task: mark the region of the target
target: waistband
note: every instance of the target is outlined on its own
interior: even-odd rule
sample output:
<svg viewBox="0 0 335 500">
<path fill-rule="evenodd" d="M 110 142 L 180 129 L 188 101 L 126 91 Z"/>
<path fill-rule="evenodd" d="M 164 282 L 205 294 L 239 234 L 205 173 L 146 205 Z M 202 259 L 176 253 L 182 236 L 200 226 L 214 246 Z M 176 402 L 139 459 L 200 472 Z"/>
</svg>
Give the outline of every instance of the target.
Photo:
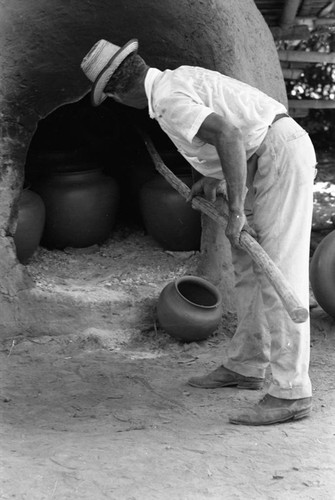
<svg viewBox="0 0 335 500">
<path fill-rule="evenodd" d="M 289 114 L 287 113 L 280 113 L 282 114 L 277 114 L 274 118 L 271 124 L 272 125 L 277 121 L 283 118 L 288 117 L 289 117 Z"/>
<path fill-rule="evenodd" d="M 275 115 L 275 116 L 271 124 L 270 126 L 269 124 L 268 131 L 274 123 L 283 118 L 285 118 L 290 117 L 288 113 L 283 113 Z M 264 141 L 263 141 L 255 152 L 250 159 L 250 161 L 253 157 L 254 156 L 259 157 L 261 154 L 260 150 Z"/>
</svg>

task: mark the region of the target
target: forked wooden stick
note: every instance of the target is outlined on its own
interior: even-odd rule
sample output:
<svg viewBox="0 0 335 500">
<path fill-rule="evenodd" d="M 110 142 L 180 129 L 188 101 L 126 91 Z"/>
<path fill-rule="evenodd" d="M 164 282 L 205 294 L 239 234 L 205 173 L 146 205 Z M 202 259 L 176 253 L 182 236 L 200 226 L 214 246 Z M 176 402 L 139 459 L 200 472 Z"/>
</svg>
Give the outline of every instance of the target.
<svg viewBox="0 0 335 500">
<path fill-rule="evenodd" d="M 302 304 L 290 284 L 279 269 L 264 250 L 248 232 L 242 230 L 240 238 L 240 243 L 242 247 L 251 257 L 263 272 L 278 294 L 286 310 L 293 321 L 297 323 L 301 323 L 306 321 L 308 317 L 308 311 Z M 184 198 L 188 198 L 191 189 L 183 183 L 164 163 L 151 140 L 149 136 L 142 131 L 139 131 L 142 137 L 156 169 Z M 192 199 L 192 208 L 199 210 L 211 218 L 219 224 L 226 226 L 228 216 L 219 214 L 214 205 L 203 198 L 197 196 Z"/>
</svg>

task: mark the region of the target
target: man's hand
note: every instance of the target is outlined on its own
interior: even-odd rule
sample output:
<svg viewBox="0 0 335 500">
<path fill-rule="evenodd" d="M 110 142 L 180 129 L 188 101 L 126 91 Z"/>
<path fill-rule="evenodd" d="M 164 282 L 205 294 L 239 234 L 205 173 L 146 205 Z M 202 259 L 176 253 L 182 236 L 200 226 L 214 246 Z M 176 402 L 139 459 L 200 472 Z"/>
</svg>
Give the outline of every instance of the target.
<svg viewBox="0 0 335 500">
<path fill-rule="evenodd" d="M 188 196 L 187 201 L 191 201 L 193 197 L 199 195 L 204 194 L 205 199 L 213 203 L 215 202 L 218 195 L 224 195 L 226 198 L 226 184 L 224 180 L 219 180 L 215 178 L 207 177 L 203 177 L 194 184 L 191 189 L 189 197 Z"/>
<path fill-rule="evenodd" d="M 223 194 L 226 198 L 226 185 L 225 181 L 209 177 L 203 177 L 192 186 L 189 197 L 188 197 L 187 201 L 191 201 L 193 197 L 203 194 L 206 199 L 214 204 L 218 195 Z M 229 211 L 228 221 L 225 233 L 231 244 L 235 248 L 242 248 L 240 244 L 240 237 L 242 230 L 247 232 L 256 239 L 257 236 L 255 232 L 248 224 L 244 212 Z"/>
<path fill-rule="evenodd" d="M 247 231 L 252 237 L 257 238 L 256 232 L 251 228 L 247 222 L 245 214 L 242 212 L 238 212 L 240 213 L 230 211 L 229 213 L 227 226 L 225 232 L 226 235 L 230 242 L 233 247 L 238 249 L 242 249 L 240 242 L 241 231 Z"/>
</svg>

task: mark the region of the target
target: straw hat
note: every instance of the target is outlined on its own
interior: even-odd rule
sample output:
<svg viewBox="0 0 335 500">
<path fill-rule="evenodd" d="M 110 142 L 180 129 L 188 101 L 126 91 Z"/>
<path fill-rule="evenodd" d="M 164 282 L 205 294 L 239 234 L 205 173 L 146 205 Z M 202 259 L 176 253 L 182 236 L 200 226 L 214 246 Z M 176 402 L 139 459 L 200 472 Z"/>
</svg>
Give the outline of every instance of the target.
<svg viewBox="0 0 335 500">
<path fill-rule="evenodd" d="M 107 96 L 103 91 L 112 75 L 128 55 L 137 51 L 138 47 L 138 39 L 132 39 L 122 47 L 120 47 L 102 39 L 97 42 L 83 59 L 81 64 L 81 68 L 90 81 L 93 83 L 91 98 L 93 106 L 98 106 L 105 100 Z"/>
</svg>

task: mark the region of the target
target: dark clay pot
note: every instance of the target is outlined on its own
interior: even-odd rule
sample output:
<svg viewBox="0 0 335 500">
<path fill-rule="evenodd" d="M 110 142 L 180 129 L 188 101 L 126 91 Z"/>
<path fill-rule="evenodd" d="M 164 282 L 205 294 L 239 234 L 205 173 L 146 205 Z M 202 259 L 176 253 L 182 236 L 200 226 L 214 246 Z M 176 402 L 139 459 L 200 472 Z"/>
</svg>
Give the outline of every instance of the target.
<svg viewBox="0 0 335 500">
<path fill-rule="evenodd" d="M 140 206 L 143 222 L 146 230 L 164 249 L 174 251 L 184 251 L 199 250 L 200 246 L 201 232 L 201 219 L 200 212 L 192 209 L 191 204 L 186 202 L 184 198 L 160 175 L 154 177 L 143 185 L 140 191 Z M 192 177 L 188 175 L 186 176 L 178 176 L 182 181 L 190 187 L 192 184 Z"/>
<path fill-rule="evenodd" d="M 91 162 L 85 161 L 85 152 L 87 158 L 87 154 L 85 151 L 73 149 L 75 150 L 51 150 L 29 151 L 25 169 L 26 178 L 27 178 L 32 182 L 37 178 L 57 173 L 91 170 L 95 168 Z"/>
<path fill-rule="evenodd" d="M 169 283 L 162 291 L 159 297 L 157 307 L 157 317 L 160 325 L 168 334 L 177 339 L 186 342 L 199 341 L 208 338 L 217 328 L 222 316 L 222 302 L 221 295 L 217 288 L 205 279 L 193 276 L 187 276 L 176 279 L 174 282 Z"/>
<path fill-rule="evenodd" d="M 331 316 L 335 318 L 335 231 L 331 231 L 321 242 L 317 247 L 312 258 L 310 268 L 310 280 L 313 292 L 316 299 L 320 306 Z"/>
<path fill-rule="evenodd" d="M 117 183 L 111 178 L 103 174 L 100 169 L 86 171 L 58 173 L 39 180 L 33 187 L 41 195 L 46 207 L 46 222 L 41 244 L 49 248 L 63 249 L 67 247 L 86 247 L 104 242 L 109 236 L 115 224 L 116 216 L 119 200 L 119 189 Z"/>
<path fill-rule="evenodd" d="M 45 222 L 45 206 L 40 196 L 36 193 L 28 189 L 24 189 L 20 197 L 18 211 L 18 218 L 17 227 L 13 238 L 16 247 L 17 257 L 22 264 L 26 264 L 33 255 L 40 243 Z"/>
</svg>

